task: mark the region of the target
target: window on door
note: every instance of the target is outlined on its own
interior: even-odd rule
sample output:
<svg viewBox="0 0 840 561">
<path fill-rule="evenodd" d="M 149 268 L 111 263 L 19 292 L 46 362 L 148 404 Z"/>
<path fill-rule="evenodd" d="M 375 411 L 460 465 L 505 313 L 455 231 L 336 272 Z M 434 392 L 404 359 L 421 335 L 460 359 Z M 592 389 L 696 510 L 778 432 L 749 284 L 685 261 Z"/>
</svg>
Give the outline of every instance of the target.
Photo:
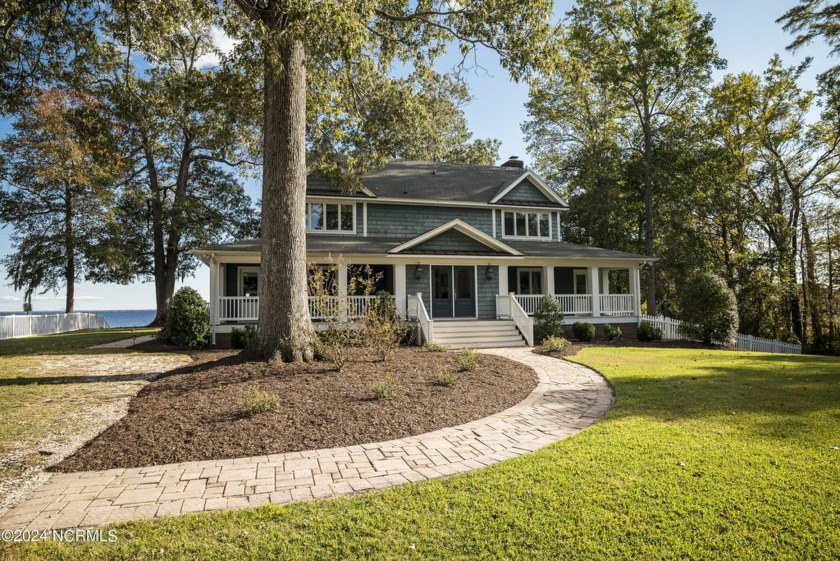
<svg viewBox="0 0 840 561">
<path fill-rule="evenodd" d="M 532 295 L 542 294 L 542 269 L 518 269 L 517 278 L 517 294 Z"/>
<path fill-rule="evenodd" d="M 588 294 L 588 281 L 588 275 L 586 270 L 574 270 L 574 294 Z"/>
<path fill-rule="evenodd" d="M 240 268 L 240 278 L 239 295 L 247 297 L 255 297 L 259 295 L 259 271 L 255 268 L 247 268 L 249 269 Z"/>
</svg>

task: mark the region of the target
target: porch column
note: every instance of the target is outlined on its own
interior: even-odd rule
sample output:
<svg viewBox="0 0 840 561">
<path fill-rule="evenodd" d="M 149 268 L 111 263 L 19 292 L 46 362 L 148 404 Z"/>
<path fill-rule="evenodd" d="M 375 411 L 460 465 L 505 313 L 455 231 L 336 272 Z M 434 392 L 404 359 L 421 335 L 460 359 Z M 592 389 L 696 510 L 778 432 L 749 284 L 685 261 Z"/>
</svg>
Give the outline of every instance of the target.
<svg viewBox="0 0 840 561">
<path fill-rule="evenodd" d="M 599 267 L 589 267 L 589 275 L 591 284 L 592 302 L 592 316 L 596 317 L 601 315 L 600 304 L 600 282 Z"/>
<path fill-rule="evenodd" d="M 348 267 L 346 263 L 340 263 L 338 267 L 338 284 L 339 288 L 338 297 L 340 298 L 339 303 L 339 308 L 341 311 L 341 320 L 346 322 L 349 309 L 350 303 L 347 299 Z"/>
<path fill-rule="evenodd" d="M 638 265 L 631 268 L 629 272 L 629 278 L 630 292 L 633 296 L 633 303 L 634 311 L 637 316 L 641 315 L 640 285 L 640 273 Z"/>
<path fill-rule="evenodd" d="M 403 264 L 394 265 L 394 295 L 395 295 L 397 311 L 401 317 L 407 317 L 407 303 L 406 280 L 406 266 Z"/>
<path fill-rule="evenodd" d="M 499 286 L 498 291 L 499 295 L 507 295 L 509 291 L 508 282 L 508 265 L 504 265 L 500 264 L 498 272 L 499 278 Z"/>
<path fill-rule="evenodd" d="M 212 255 L 209 261 L 210 273 L 209 315 L 211 327 L 211 344 L 215 344 L 215 329 L 218 322 L 219 288 L 219 273 L 220 267 Z"/>
<path fill-rule="evenodd" d="M 611 294 L 611 290 L 609 278 L 609 274 L 610 270 L 608 269 L 602 269 L 601 272 L 601 280 L 600 284 L 604 294 Z"/>
<path fill-rule="evenodd" d="M 554 266 L 547 266 L 543 268 L 546 279 L 545 285 L 546 289 L 545 293 L 553 296 L 555 293 L 555 291 Z"/>
</svg>

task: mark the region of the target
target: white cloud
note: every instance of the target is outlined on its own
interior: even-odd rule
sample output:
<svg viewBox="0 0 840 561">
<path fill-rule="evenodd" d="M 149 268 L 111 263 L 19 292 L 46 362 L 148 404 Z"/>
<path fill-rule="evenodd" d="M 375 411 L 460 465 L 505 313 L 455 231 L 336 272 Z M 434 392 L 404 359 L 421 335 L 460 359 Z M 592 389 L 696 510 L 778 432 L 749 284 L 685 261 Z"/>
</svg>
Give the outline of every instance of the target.
<svg viewBox="0 0 840 561">
<path fill-rule="evenodd" d="M 65 300 L 65 296 L 61 295 L 55 295 L 51 296 L 47 295 L 34 295 L 32 299 L 34 301 L 61 301 Z M 80 295 L 73 298 L 77 301 L 99 301 L 106 300 L 106 298 L 102 296 L 86 295 Z M 4 295 L 0 297 L 0 301 L 11 302 L 22 302 L 24 301 L 23 297 L 14 295 Z"/>
<path fill-rule="evenodd" d="M 229 54 L 236 46 L 240 41 L 235 40 L 228 36 L 221 27 L 216 26 L 212 26 L 210 30 L 210 38 L 215 48 L 222 54 Z M 200 57 L 197 61 L 198 68 L 204 68 L 218 66 L 220 61 L 218 53 L 208 53 Z"/>
<path fill-rule="evenodd" d="M 23 298 L 19 296 L 9 295 L 2 295 L 4 296 L 0 296 L 0 301 L 15 302 L 22 302 Z"/>
</svg>

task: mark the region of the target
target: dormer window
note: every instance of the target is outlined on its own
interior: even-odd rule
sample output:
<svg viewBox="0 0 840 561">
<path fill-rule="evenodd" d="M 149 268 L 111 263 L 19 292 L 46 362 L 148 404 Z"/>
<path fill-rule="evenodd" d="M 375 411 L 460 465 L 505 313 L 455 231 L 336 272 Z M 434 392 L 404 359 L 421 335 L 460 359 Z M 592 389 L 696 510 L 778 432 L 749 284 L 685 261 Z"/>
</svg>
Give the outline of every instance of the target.
<svg viewBox="0 0 840 561">
<path fill-rule="evenodd" d="M 321 232 L 344 233 L 350 234 L 355 232 L 355 205 L 351 204 L 343 204 L 323 202 L 309 202 L 306 207 L 306 227 L 308 232 Z"/>
<path fill-rule="evenodd" d="M 550 217 L 549 213 L 533 212 L 519 212 L 503 211 L 503 232 L 505 237 L 534 238 L 551 239 L 551 234 Z"/>
</svg>

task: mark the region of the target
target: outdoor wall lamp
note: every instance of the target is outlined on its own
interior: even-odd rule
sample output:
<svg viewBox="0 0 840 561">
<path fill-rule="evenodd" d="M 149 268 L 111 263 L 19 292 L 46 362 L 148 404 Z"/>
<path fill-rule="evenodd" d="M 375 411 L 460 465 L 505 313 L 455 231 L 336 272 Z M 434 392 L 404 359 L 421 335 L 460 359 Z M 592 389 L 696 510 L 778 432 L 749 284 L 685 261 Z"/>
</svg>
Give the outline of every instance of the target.
<svg viewBox="0 0 840 561">
<path fill-rule="evenodd" d="M 414 273 L 415 279 L 419 280 L 420 279 L 422 278 L 423 274 L 423 268 L 422 266 L 418 264 L 415 269 Z"/>
<path fill-rule="evenodd" d="M 488 280 L 493 280 L 494 274 L 494 272 L 492 266 L 488 264 L 485 271 L 485 278 Z"/>
</svg>

